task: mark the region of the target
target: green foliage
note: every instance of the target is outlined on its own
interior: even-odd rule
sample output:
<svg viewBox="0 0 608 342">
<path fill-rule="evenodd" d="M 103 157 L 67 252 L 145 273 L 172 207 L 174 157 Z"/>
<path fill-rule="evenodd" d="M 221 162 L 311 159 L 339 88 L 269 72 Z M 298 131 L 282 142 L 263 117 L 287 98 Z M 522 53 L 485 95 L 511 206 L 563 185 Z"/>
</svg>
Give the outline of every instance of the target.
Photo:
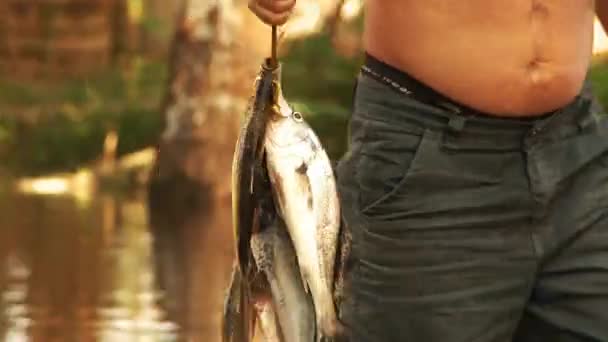
<svg viewBox="0 0 608 342">
<path fill-rule="evenodd" d="M 160 112 L 160 101 L 164 92 L 166 74 L 164 65 L 135 59 L 128 68 L 112 70 L 108 70 L 85 80 L 72 80 L 57 84 L 32 84 L 24 85 L 7 81 L 0 82 L 0 144 L 0 162 L 14 173 L 25 174 L 39 174 L 76 168 L 99 157 L 102 150 L 105 136 L 109 130 L 116 129 L 119 135 L 118 154 L 127 153 L 154 144 L 161 131 L 162 120 Z"/>
<path fill-rule="evenodd" d="M 605 57 L 600 57 L 595 60 L 590 69 L 589 78 L 593 85 L 595 95 L 602 104 L 608 109 L 608 59 Z"/>
<path fill-rule="evenodd" d="M 283 71 L 284 88 L 287 96 L 294 99 L 305 98 L 310 100 L 337 103 L 348 108 L 351 99 L 352 91 L 359 64 L 359 59 L 347 59 L 336 54 L 328 36 L 324 34 L 311 37 L 305 40 L 297 41 L 291 44 L 288 55 L 284 57 L 283 63 L 285 67 Z"/>
<path fill-rule="evenodd" d="M 284 91 L 287 98 L 294 103 L 295 108 L 302 112 L 315 131 L 319 136 L 332 159 L 336 160 L 343 154 L 346 148 L 346 133 L 351 107 L 354 85 L 360 62 L 360 58 L 345 58 L 336 53 L 327 34 L 320 34 L 310 38 L 292 43 L 289 47 L 289 54 L 283 58 L 284 69 L 283 74 Z"/>
<path fill-rule="evenodd" d="M 119 136 L 118 154 L 130 152 L 155 143 L 162 128 L 160 103 L 166 84 L 166 69 L 163 64 L 149 62 L 135 58 L 127 68 L 109 70 L 84 80 L 72 80 L 57 84 L 22 84 L 0 80 L 0 162 L 16 173 L 25 174 L 36 174 L 73 169 L 100 156 L 105 135 L 109 129 L 117 129 Z M 358 66 L 358 60 L 344 58 L 335 53 L 327 34 L 321 34 L 291 44 L 288 55 L 282 58 L 285 66 L 283 79 L 286 95 L 305 116 L 320 137 L 333 160 L 339 158 L 347 146 L 345 137 L 354 81 Z"/>
<path fill-rule="evenodd" d="M 171 31 L 169 27 L 159 18 L 151 16 L 144 16 L 141 23 L 142 28 L 144 31 L 157 36 L 157 37 L 166 39 L 170 38 Z"/>
</svg>

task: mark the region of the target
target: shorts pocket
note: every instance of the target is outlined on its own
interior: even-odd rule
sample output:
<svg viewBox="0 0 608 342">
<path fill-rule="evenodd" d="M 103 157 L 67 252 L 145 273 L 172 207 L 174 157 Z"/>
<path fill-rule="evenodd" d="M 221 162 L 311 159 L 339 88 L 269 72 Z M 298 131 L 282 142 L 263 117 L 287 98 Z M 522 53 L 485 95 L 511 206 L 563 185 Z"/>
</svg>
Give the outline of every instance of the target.
<svg viewBox="0 0 608 342">
<path fill-rule="evenodd" d="M 404 191 L 408 186 L 412 171 L 417 167 L 429 138 L 429 131 L 423 129 L 418 132 L 391 129 L 386 127 L 377 127 L 377 122 L 371 121 L 367 128 L 357 165 L 356 172 L 359 189 L 359 206 L 361 213 L 367 213 L 391 201 L 397 193 Z"/>
</svg>

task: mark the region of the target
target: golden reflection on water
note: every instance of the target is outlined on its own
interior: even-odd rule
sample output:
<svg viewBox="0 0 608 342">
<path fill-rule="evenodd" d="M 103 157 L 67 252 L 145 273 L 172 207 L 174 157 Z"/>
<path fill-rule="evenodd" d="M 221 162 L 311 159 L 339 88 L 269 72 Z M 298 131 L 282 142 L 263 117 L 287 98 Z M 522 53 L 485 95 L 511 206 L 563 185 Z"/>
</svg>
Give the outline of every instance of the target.
<svg viewBox="0 0 608 342">
<path fill-rule="evenodd" d="M 0 341 L 10 342 L 35 341 L 119 342 L 126 341 L 150 342 L 171 341 L 219 341 L 219 316 L 228 275 L 231 252 L 229 226 L 216 224 L 213 218 L 199 218 L 179 228 L 150 228 L 148 216 L 144 193 L 120 199 L 107 195 L 99 195 L 84 208 L 75 199 L 61 196 L 4 195 L 0 200 L 0 325 Z M 201 219 L 209 219 L 211 228 L 200 225 Z"/>
</svg>

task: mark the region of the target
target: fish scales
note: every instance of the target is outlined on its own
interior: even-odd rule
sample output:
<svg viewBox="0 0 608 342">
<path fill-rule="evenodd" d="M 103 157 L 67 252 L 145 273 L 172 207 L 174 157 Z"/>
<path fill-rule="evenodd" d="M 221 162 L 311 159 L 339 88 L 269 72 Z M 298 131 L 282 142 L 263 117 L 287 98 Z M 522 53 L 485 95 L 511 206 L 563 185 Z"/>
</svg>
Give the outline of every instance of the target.
<svg viewBox="0 0 608 342">
<path fill-rule="evenodd" d="M 341 333 L 342 327 L 337 318 L 333 295 L 334 271 L 340 226 L 339 204 L 335 181 L 331 164 L 327 155 L 314 131 L 305 121 L 301 113 L 294 111 L 284 98 L 279 87 L 275 96 L 278 110 L 268 121 L 265 138 L 265 147 L 268 171 L 279 215 L 284 219 L 296 252 L 299 266 L 305 286 L 310 292 L 314 303 L 317 328 L 317 340 L 326 337 L 334 337 Z"/>
<path fill-rule="evenodd" d="M 247 272 L 251 262 L 250 257 L 249 242 L 254 229 L 255 214 L 257 201 L 255 197 L 254 186 L 256 171 L 263 167 L 262 153 L 264 137 L 269 116 L 269 108 L 271 104 L 273 93 L 273 74 L 266 64 L 262 67 L 255 83 L 255 94 L 250 101 L 245 120 L 238 137 L 233 159 L 232 178 L 232 215 L 238 263 L 242 273 Z"/>
<path fill-rule="evenodd" d="M 285 342 L 312 342 L 315 338 L 315 316 L 314 307 L 311 299 L 304 289 L 298 268 L 296 254 L 286 229 L 285 223 L 278 216 L 273 223 L 252 236 L 252 250 L 256 263 L 269 285 L 268 293 L 272 296 L 273 309 L 276 314 L 277 328 Z"/>
<path fill-rule="evenodd" d="M 268 185 L 264 184 L 265 164 L 263 157 L 263 143 L 273 97 L 274 69 L 270 68 L 267 60 L 262 66 L 255 82 L 255 92 L 250 101 L 237 141 L 233 157 L 232 170 L 232 218 L 237 262 L 235 266 L 239 273 L 239 278 L 234 277 L 228 297 L 222 323 L 226 330 L 223 334 L 224 342 L 245 342 L 250 341 L 256 316 L 253 311 L 253 299 L 252 285 L 256 279 L 257 271 L 253 263 L 250 244 L 252 234 L 264 223 L 264 201 L 259 200 L 265 198 L 264 193 Z M 234 286 L 238 286 L 238 291 L 234 290 Z"/>
</svg>

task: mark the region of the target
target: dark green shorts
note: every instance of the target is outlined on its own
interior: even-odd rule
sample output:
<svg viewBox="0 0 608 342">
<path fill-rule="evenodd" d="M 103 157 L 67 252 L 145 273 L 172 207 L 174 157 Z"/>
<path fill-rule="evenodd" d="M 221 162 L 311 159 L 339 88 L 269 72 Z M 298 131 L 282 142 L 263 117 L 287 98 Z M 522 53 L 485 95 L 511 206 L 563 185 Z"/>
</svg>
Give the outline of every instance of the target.
<svg viewBox="0 0 608 342">
<path fill-rule="evenodd" d="M 350 342 L 407 342 L 608 341 L 608 124 L 588 87 L 569 105 L 549 116 L 537 119 L 503 119 L 477 115 L 469 116 L 421 102 L 367 76 L 359 76 L 350 128 L 350 148 L 338 166 L 337 173 L 345 226 L 351 232 L 353 241 L 346 284 L 346 301 L 340 306 L 341 318 L 350 331 Z"/>
</svg>

